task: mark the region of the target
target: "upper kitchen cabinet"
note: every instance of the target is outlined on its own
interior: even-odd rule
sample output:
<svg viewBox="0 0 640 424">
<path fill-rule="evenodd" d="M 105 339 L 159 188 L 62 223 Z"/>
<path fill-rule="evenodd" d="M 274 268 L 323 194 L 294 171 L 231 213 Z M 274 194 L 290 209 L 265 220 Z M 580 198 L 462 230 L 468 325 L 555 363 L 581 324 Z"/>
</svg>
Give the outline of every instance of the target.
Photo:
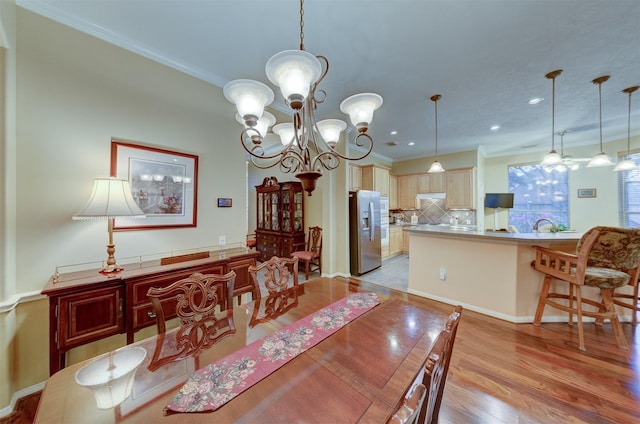
<svg viewBox="0 0 640 424">
<path fill-rule="evenodd" d="M 389 197 L 389 169 L 373 165 L 369 165 L 361 167 L 362 175 L 362 180 L 361 189 L 376 191 L 380 192 L 380 197 Z"/>
<path fill-rule="evenodd" d="M 391 210 L 398 209 L 397 190 L 397 177 L 394 175 L 390 175 L 389 178 L 389 209 Z"/>
<path fill-rule="evenodd" d="M 444 193 L 446 190 L 446 180 L 445 173 L 426 173 L 417 175 L 417 193 Z"/>
<path fill-rule="evenodd" d="M 401 175 L 397 176 L 397 209 L 415 209 L 416 205 L 417 185 L 417 174 L 412 174 L 410 175 Z"/>
<path fill-rule="evenodd" d="M 362 167 L 355 165 L 349 165 L 349 174 L 350 180 L 349 187 L 350 191 L 356 191 L 362 189 Z"/>
<path fill-rule="evenodd" d="M 475 186 L 475 168 L 461 168 L 463 169 L 448 170 L 444 173 L 446 182 L 446 205 L 447 209 L 476 209 L 474 188 Z"/>
</svg>

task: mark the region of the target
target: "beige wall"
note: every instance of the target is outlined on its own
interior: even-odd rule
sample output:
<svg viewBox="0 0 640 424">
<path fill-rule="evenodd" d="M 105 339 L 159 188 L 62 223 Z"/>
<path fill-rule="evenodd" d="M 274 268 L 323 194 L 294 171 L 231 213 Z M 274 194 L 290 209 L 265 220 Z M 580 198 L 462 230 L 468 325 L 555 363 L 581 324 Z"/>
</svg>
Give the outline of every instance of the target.
<svg viewBox="0 0 640 424">
<path fill-rule="evenodd" d="M 12 394 L 48 378 L 48 302 L 42 300 L 11 306 L 15 299 L 41 290 L 58 265 L 104 260 L 107 240 L 106 222 L 71 221 L 71 216 L 86 203 L 95 177 L 109 176 L 111 138 L 115 137 L 199 155 L 198 228 L 162 230 L 115 232 L 116 258 L 123 258 L 217 244 L 217 235 L 227 235 L 227 243 L 243 243 L 246 231 L 245 204 L 246 181 L 244 150 L 236 143 L 239 127 L 233 118 L 235 108 L 222 97 L 221 89 L 19 8 L 16 15 L 17 45 L 7 56 L 15 55 L 18 76 L 14 85 L 17 95 L 16 107 L 4 99 L 15 116 L 17 140 L 15 161 L 9 155 L 4 158 L 2 179 L 16 196 L 3 203 L 2 243 L 3 273 L 0 307 L 1 348 L 0 361 L 0 412 L 10 403 Z M 233 197 L 233 208 L 216 208 L 217 197 Z M 13 206 L 17 217 L 14 226 L 7 218 Z M 2 23 L 9 16 L 2 1 Z M 4 131 L 3 152 L 10 150 Z M 7 176 L 13 163 L 16 177 Z M 7 230 L 15 229 L 15 240 Z M 4 200 L 12 196 L 3 192 Z"/>
</svg>

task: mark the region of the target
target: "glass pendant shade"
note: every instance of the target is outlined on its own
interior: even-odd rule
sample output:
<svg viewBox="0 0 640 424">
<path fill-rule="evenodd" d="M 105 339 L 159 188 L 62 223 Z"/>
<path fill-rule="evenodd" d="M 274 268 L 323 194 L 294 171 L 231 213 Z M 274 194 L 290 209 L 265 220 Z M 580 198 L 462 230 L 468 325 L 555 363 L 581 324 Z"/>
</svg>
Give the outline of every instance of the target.
<svg viewBox="0 0 640 424">
<path fill-rule="evenodd" d="M 613 170 L 614 171 L 624 171 L 633 170 L 638 168 L 637 166 L 632 160 L 628 159 L 624 159 L 617 164 Z"/>
<path fill-rule="evenodd" d="M 445 171 L 441 164 L 438 160 L 435 160 L 431 165 L 431 166 L 427 172 L 430 173 L 440 173 Z"/>
<path fill-rule="evenodd" d="M 266 85 L 257 81 L 245 79 L 240 79 L 229 82 L 224 86 L 223 91 L 225 98 L 236 105 L 238 113 L 248 125 L 255 125 L 256 120 L 263 115 L 264 108 L 273 102 L 274 98 L 274 92 Z"/>
<path fill-rule="evenodd" d="M 314 55 L 302 50 L 288 50 L 277 53 L 270 58 L 265 67 L 265 71 L 268 78 L 271 82 L 279 87 L 283 96 L 293 108 L 300 108 L 308 95 L 312 85 L 319 79 L 322 73 L 322 66 L 319 60 Z"/>
<path fill-rule="evenodd" d="M 562 159 L 560 154 L 558 154 L 555 150 L 551 150 L 543 159 L 543 160 L 540 165 L 545 166 L 551 166 L 556 165 L 562 163 Z"/>
<path fill-rule="evenodd" d="M 294 129 L 292 123 L 281 123 L 273 127 L 273 132 L 278 135 L 283 146 L 289 145 L 294 138 Z"/>
<path fill-rule="evenodd" d="M 340 109 L 343 113 L 348 114 L 353 125 L 360 131 L 366 131 L 373 118 L 373 112 L 382 105 L 383 101 L 382 97 L 374 93 L 361 93 L 349 97 L 340 103 Z"/>
<path fill-rule="evenodd" d="M 343 121 L 338 119 L 328 119 L 317 122 L 317 128 L 320 134 L 327 144 L 333 147 L 337 144 L 340 138 L 340 134 L 347 128 L 347 124 Z"/>
<path fill-rule="evenodd" d="M 264 138 L 268 132 L 269 128 L 275 124 L 276 120 L 275 116 L 268 112 L 263 112 L 262 116 L 257 120 L 253 128 L 259 132 L 260 137 Z M 247 128 L 249 128 L 245 121 L 241 118 L 240 114 L 236 114 L 236 120 Z M 250 135 L 256 135 L 254 133 Z"/>
<path fill-rule="evenodd" d="M 599 167 L 610 166 L 614 165 L 614 163 L 611 157 L 605 153 L 603 152 L 602 152 L 595 156 L 594 156 L 588 164 L 587 167 Z"/>
</svg>

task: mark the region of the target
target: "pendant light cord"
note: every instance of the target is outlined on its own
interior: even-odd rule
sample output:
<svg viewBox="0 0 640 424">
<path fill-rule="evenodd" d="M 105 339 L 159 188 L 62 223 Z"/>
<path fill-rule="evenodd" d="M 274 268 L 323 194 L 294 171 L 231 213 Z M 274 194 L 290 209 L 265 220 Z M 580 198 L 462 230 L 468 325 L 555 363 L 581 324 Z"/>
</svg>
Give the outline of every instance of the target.
<svg viewBox="0 0 640 424">
<path fill-rule="evenodd" d="M 631 112 L 631 99 L 632 93 L 638 90 L 639 86 L 633 86 L 627 88 L 621 91 L 628 94 L 628 126 L 627 147 L 627 157 L 629 156 L 630 152 L 630 134 Z"/>
<path fill-rule="evenodd" d="M 437 105 L 438 101 L 441 97 L 440 93 L 435 95 L 431 96 L 430 100 L 434 101 L 435 107 L 435 159 L 437 162 L 438 158 L 438 110 Z"/>
<path fill-rule="evenodd" d="M 552 138 L 552 149 L 550 153 L 555 153 L 555 81 L 556 77 L 562 73 L 562 70 L 555 70 L 545 75 L 546 78 L 552 80 L 552 135 L 551 140 Z"/>
</svg>

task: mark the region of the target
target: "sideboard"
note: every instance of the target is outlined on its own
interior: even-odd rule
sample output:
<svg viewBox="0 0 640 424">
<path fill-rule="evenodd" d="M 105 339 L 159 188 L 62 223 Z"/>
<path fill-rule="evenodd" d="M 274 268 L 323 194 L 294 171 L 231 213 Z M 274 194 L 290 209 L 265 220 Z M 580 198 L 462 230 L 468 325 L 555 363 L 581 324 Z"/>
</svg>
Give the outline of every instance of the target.
<svg viewBox="0 0 640 424">
<path fill-rule="evenodd" d="M 248 266 L 255 265 L 259 252 L 242 248 L 237 248 L 171 258 L 125 265 L 123 271 L 110 277 L 100 274 L 97 269 L 55 275 L 50 278 L 41 293 L 49 297 L 50 321 L 50 375 L 65 367 L 66 352 L 75 347 L 118 334 L 126 333 L 127 344 L 133 343 L 135 332 L 145 327 L 156 325 L 151 304 L 146 295 L 149 287 L 165 287 L 196 272 L 207 274 L 221 274 L 236 271 L 234 293 L 240 303 L 240 296 L 246 293 L 252 293 L 253 285 L 248 270 Z M 167 311 L 168 316 L 174 317 L 176 312 Z"/>
</svg>

